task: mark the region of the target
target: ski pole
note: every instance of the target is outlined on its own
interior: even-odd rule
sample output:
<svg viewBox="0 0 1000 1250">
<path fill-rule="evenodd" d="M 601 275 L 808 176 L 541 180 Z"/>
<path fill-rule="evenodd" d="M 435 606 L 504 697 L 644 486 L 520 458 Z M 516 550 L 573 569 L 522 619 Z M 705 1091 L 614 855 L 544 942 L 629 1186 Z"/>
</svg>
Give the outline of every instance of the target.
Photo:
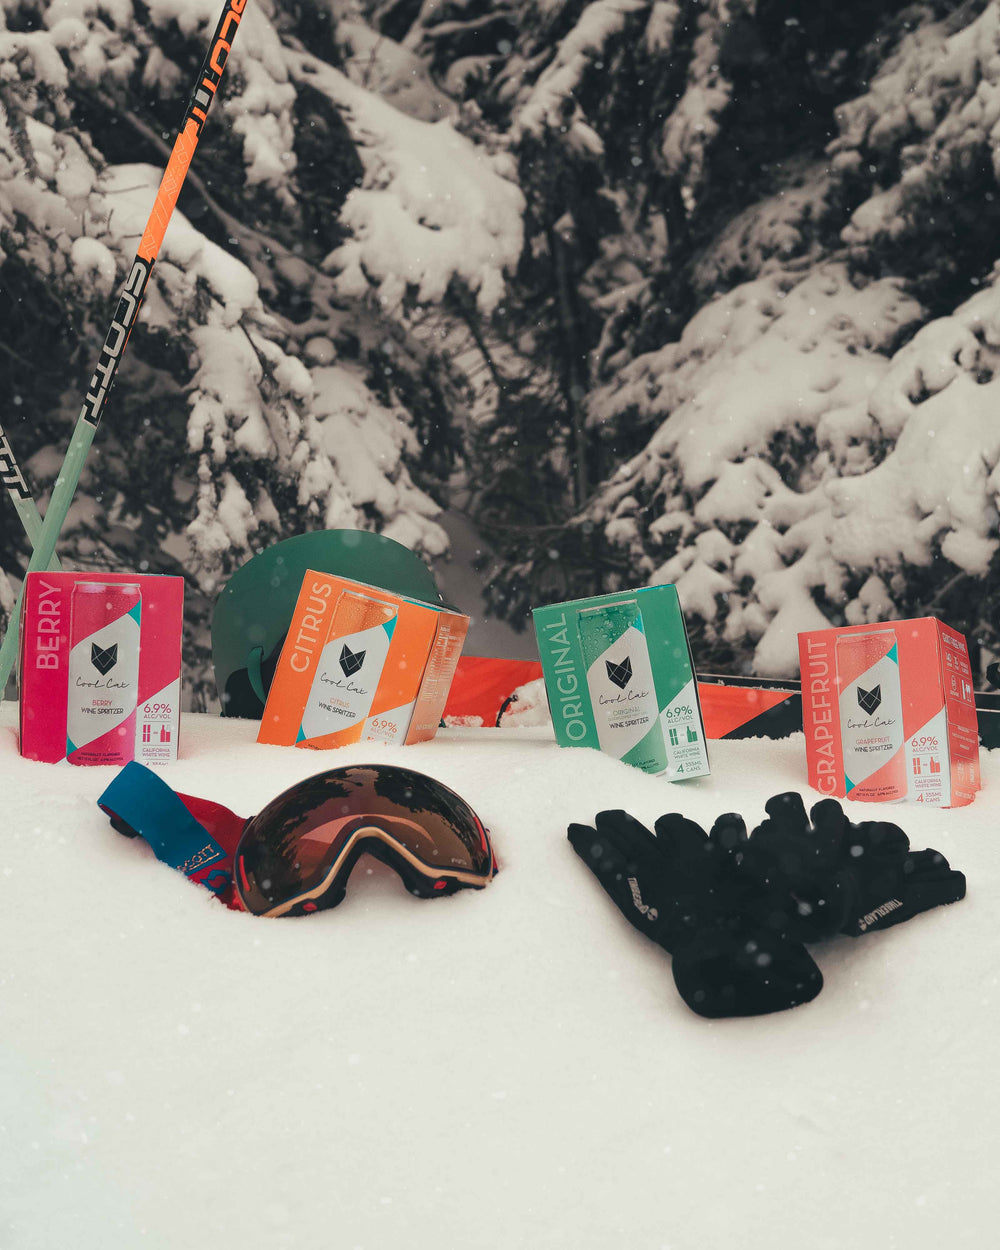
<svg viewBox="0 0 1000 1250">
<path fill-rule="evenodd" d="M 223 9 L 163 175 L 149 219 L 123 289 L 36 540 L 27 571 L 43 570 L 49 565 L 112 386 L 125 347 L 138 313 L 146 286 L 211 105 L 217 91 L 247 0 L 225 0 Z M 15 662 L 19 629 L 20 594 L 0 649 L 0 699 Z"/>
<path fill-rule="evenodd" d="M 35 546 L 40 536 L 42 521 L 23 474 L 17 462 L 5 432 L 0 425 L 0 477 L 17 512 L 31 544 Z M 48 563 L 49 569 L 59 569 L 58 559 L 54 554 Z"/>
</svg>

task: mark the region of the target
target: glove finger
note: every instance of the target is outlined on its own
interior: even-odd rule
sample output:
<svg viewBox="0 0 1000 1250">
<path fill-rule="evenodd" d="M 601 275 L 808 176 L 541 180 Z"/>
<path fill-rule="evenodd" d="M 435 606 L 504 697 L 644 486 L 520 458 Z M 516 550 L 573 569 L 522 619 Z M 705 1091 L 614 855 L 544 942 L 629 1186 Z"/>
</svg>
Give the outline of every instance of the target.
<svg viewBox="0 0 1000 1250">
<path fill-rule="evenodd" d="M 668 877 L 672 894 L 703 894 L 710 891 L 717 872 L 717 849 L 699 825 L 677 813 L 660 816 L 655 823 L 657 841 L 660 847 L 661 863 Z"/>
<path fill-rule="evenodd" d="M 826 864 L 818 861 L 815 847 L 810 834 L 790 835 L 780 829 L 770 820 L 766 820 L 751 833 L 743 861 L 756 865 L 757 872 L 765 872 L 772 882 L 787 889 L 797 886 L 803 886 L 811 882 L 817 870 L 825 868 Z"/>
<path fill-rule="evenodd" d="M 765 809 L 773 825 L 783 833 L 808 835 L 811 830 L 801 795 L 796 792 L 785 792 L 771 797 L 765 804 Z"/>
<path fill-rule="evenodd" d="M 567 836 L 577 854 L 597 876 L 601 877 L 623 871 L 625 866 L 625 858 L 617 846 L 614 840 L 601 834 L 593 827 L 572 822 L 568 827 Z"/>
<path fill-rule="evenodd" d="M 702 932 L 673 956 L 672 967 L 675 983 L 682 998 L 692 1011 L 707 1018 L 745 1017 L 766 1014 L 800 1005 L 815 998 L 823 985 L 821 971 L 801 944 L 780 936 L 757 932 L 737 934 L 718 928 Z"/>
<path fill-rule="evenodd" d="M 814 828 L 823 830 L 832 834 L 836 831 L 845 832 L 849 824 L 847 817 L 840 803 L 836 799 L 829 798 L 818 801 L 810 810 L 810 818 Z"/>
<path fill-rule="evenodd" d="M 933 880 L 921 881 L 915 886 L 908 886 L 906 891 L 907 901 L 915 914 L 942 905 L 947 905 L 964 899 L 966 892 L 966 876 L 958 870 L 950 870 L 945 876 Z"/>
<path fill-rule="evenodd" d="M 636 864 L 649 866 L 657 863 L 661 853 L 661 849 L 654 835 L 647 827 L 626 811 L 619 809 L 598 812 L 595 818 L 595 825 L 598 833 L 613 842 L 627 859 L 634 860 Z"/>
<path fill-rule="evenodd" d="M 749 841 L 745 822 L 740 814 L 734 812 L 723 814 L 716 819 L 708 835 L 713 844 L 725 851 L 732 851 L 742 847 Z"/>
<path fill-rule="evenodd" d="M 909 838 L 900 827 L 889 822 L 877 821 L 866 821 L 851 825 L 846 840 L 846 854 L 854 858 L 866 854 L 877 855 L 886 858 L 899 855 L 905 855 L 909 849 Z"/>
<path fill-rule="evenodd" d="M 833 799 L 826 799 L 818 802 L 812 808 L 810 814 L 814 831 L 815 843 L 821 856 L 831 862 L 840 854 L 845 838 L 851 828 L 850 824 L 839 802 Z"/>
<path fill-rule="evenodd" d="M 659 844 L 668 851 L 672 860 L 679 861 L 701 861 L 711 849 L 708 836 L 700 825 L 678 813 L 668 813 L 659 817 L 654 824 L 655 833 Z"/>
<path fill-rule="evenodd" d="M 952 870 L 946 858 L 938 851 L 929 848 L 922 851 L 911 851 L 902 858 L 902 870 L 904 878 L 904 882 L 918 878 L 946 877 Z"/>
<path fill-rule="evenodd" d="M 873 832 L 873 844 L 877 844 L 881 852 L 889 854 L 904 853 L 910 849 L 910 842 L 906 833 L 896 824 L 885 821 L 876 822 L 876 828 Z"/>
<path fill-rule="evenodd" d="M 594 828 L 578 824 L 570 824 L 567 837 L 577 854 L 595 876 L 605 892 L 626 920 L 638 931 L 655 940 L 659 918 L 659 909 L 643 897 L 640 883 L 640 870 L 632 859 L 623 854 L 614 839 L 600 833 Z"/>
<path fill-rule="evenodd" d="M 903 882 L 893 894 L 878 904 L 871 907 L 862 915 L 854 914 L 840 931 L 853 936 L 884 929 L 906 921 L 922 912 L 959 901 L 966 895 L 966 878 L 961 872 L 950 869 L 947 873 Z"/>
</svg>

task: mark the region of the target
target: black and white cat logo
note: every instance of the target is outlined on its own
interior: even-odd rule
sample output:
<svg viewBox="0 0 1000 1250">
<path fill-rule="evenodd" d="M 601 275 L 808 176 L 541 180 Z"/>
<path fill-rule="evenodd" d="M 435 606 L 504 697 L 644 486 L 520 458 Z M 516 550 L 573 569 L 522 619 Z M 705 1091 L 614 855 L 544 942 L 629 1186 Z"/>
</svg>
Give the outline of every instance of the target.
<svg viewBox="0 0 1000 1250">
<path fill-rule="evenodd" d="M 91 654 L 91 662 L 101 675 L 106 675 L 115 665 L 117 661 L 117 644 L 113 644 L 105 649 L 100 648 L 96 643 L 92 643 Z"/>
<path fill-rule="evenodd" d="M 358 672 L 361 668 L 365 659 L 366 651 L 362 651 L 355 653 L 351 652 L 348 646 L 344 643 L 339 659 L 340 666 L 345 676 L 349 677 Z"/>
<path fill-rule="evenodd" d="M 881 703 L 881 692 L 879 684 L 869 691 L 865 691 L 859 685 L 857 688 L 857 698 L 859 706 L 867 715 L 871 715 L 877 710 Z"/>
<path fill-rule="evenodd" d="M 618 664 L 605 660 L 608 678 L 611 682 L 623 690 L 629 683 L 633 675 L 630 659 L 626 654 L 625 659 Z"/>
</svg>

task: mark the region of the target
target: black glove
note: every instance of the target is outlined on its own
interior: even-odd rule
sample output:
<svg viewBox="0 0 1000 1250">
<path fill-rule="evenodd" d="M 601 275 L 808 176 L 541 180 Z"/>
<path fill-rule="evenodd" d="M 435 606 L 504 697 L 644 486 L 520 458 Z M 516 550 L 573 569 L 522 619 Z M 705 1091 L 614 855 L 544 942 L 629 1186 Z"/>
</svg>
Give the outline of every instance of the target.
<svg viewBox="0 0 1000 1250">
<path fill-rule="evenodd" d="M 769 817 L 751 833 L 746 857 L 748 869 L 778 895 L 784 889 L 795 901 L 795 910 L 789 915 L 788 931 L 807 943 L 839 932 L 854 936 L 900 923 L 921 912 L 963 898 L 967 889 L 964 874 L 951 869 L 946 859 L 935 850 L 911 851 L 907 835 L 897 825 L 884 821 L 850 822 L 837 801 L 828 798 L 814 805 L 808 818 L 800 795 L 792 792 L 774 796 L 764 805 Z"/>
<path fill-rule="evenodd" d="M 765 1014 L 812 1000 L 823 986 L 821 974 L 802 944 L 769 921 L 765 889 L 743 870 L 742 856 L 747 844 L 746 829 L 738 815 L 719 818 L 709 836 L 696 824 L 675 813 L 658 819 L 654 834 L 625 811 L 610 811 L 597 814 L 594 827 L 574 824 L 567 830 L 570 842 L 628 921 L 673 956 L 672 969 L 678 990 L 690 1009 L 708 1018 Z"/>
</svg>

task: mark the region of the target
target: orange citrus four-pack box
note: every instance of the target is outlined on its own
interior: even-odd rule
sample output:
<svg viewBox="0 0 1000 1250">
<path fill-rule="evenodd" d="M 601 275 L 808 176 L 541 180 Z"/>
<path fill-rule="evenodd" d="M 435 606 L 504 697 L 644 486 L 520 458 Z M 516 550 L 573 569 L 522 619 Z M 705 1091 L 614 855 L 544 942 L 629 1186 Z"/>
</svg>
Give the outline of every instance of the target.
<svg viewBox="0 0 1000 1250">
<path fill-rule="evenodd" d="M 468 628 L 468 617 L 443 607 L 428 604 L 343 577 L 307 570 L 267 699 L 257 742 L 325 749 L 360 741 L 411 743 L 433 738 L 436 733 Z"/>
<path fill-rule="evenodd" d="M 826 795 L 876 802 L 908 799 L 947 808 L 971 803 L 980 786 L 978 727 L 971 670 L 965 637 L 933 617 L 799 633 L 798 637 L 809 784 Z"/>
</svg>

